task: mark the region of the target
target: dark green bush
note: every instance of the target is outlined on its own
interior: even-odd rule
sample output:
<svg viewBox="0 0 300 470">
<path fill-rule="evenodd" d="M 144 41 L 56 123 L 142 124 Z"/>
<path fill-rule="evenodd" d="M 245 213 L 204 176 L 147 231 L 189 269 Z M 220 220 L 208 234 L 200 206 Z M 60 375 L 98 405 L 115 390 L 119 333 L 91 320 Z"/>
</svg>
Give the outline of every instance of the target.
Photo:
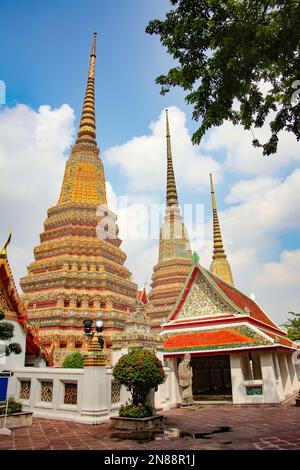
<svg viewBox="0 0 300 470">
<path fill-rule="evenodd" d="M 6 356 L 8 356 L 12 353 L 16 354 L 20 354 L 22 351 L 22 350 L 21 346 L 17 343 L 9 343 L 11 344 L 7 345 L 5 350 L 6 352 Z"/>
<path fill-rule="evenodd" d="M 84 364 L 84 359 L 82 355 L 77 351 L 75 351 L 66 356 L 62 364 L 62 368 L 83 368 Z"/>
<path fill-rule="evenodd" d="M 8 405 L 7 414 L 11 414 L 21 412 L 22 410 L 22 404 L 11 399 L 8 400 Z M 6 406 L 6 401 L 2 402 L 0 402 L 0 415 L 4 415 L 5 414 Z"/>
<path fill-rule="evenodd" d="M 12 323 L 6 322 L 4 322 L 4 321 L 0 323 L 0 337 L 2 341 L 10 340 L 13 336 L 14 329 L 14 325 Z"/>
<path fill-rule="evenodd" d="M 5 316 L 4 312 L 0 309 L 0 340 L 3 341 L 9 341 L 14 335 L 14 326 L 11 322 L 2 321 Z M 5 355 L 7 356 L 11 354 L 12 353 L 16 354 L 20 354 L 22 350 L 21 346 L 17 343 L 12 343 L 10 344 L 5 346 Z"/>
</svg>

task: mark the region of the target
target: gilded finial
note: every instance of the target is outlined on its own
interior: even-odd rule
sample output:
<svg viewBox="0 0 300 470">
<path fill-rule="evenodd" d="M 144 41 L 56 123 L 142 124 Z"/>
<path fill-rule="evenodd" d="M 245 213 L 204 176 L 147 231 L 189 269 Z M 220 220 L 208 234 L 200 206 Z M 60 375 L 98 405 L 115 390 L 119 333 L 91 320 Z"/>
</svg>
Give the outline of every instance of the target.
<svg viewBox="0 0 300 470">
<path fill-rule="evenodd" d="M 178 201 L 176 185 L 174 172 L 172 158 L 171 142 L 169 124 L 168 114 L 168 110 L 166 108 L 166 128 L 167 150 L 167 191 L 166 198 L 167 206 L 170 207 L 174 206 L 178 206 Z"/>
<path fill-rule="evenodd" d="M 6 257 L 7 255 L 7 247 L 10 243 L 11 241 L 12 231 L 10 227 L 9 228 L 9 235 L 7 240 L 5 244 L 0 253 L 0 254 L 2 257 Z"/>
<path fill-rule="evenodd" d="M 77 136 L 77 140 L 76 143 L 90 143 L 96 146 L 96 133 L 95 110 L 95 100 L 94 91 L 95 71 L 96 45 L 97 33 L 94 34 L 90 59 L 87 84 L 83 107 L 80 124 Z"/>
<path fill-rule="evenodd" d="M 216 207 L 216 202 L 214 188 L 212 176 L 212 174 L 210 174 L 210 182 L 211 190 L 212 202 L 212 206 L 213 210 L 214 210 L 218 209 Z"/>
<path fill-rule="evenodd" d="M 94 32 L 94 35 L 93 42 L 91 55 L 94 55 L 96 58 L 96 46 L 97 32 Z"/>
<path fill-rule="evenodd" d="M 212 200 L 213 218 L 213 254 L 212 258 L 213 260 L 210 267 L 210 271 L 212 272 L 229 284 L 233 286 L 233 280 L 230 266 L 226 256 L 223 244 L 220 226 L 218 216 L 217 209 L 216 200 L 213 182 L 212 174 L 210 174 L 211 196 Z"/>
</svg>

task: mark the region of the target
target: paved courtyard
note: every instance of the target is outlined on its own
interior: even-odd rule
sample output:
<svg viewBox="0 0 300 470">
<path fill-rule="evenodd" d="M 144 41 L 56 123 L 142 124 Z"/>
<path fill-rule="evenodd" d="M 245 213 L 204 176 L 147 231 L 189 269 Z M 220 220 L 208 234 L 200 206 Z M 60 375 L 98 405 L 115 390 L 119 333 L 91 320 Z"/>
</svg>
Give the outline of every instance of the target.
<svg viewBox="0 0 300 470">
<path fill-rule="evenodd" d="M 0 450 L 63 450 L 82 449 L 91 450 L 225 450 L 300 450 L 300 408 L 293 405 L 275 407 L 237 407 L 227 406 L 207 408 L 173 409 L 164 413 L 165 419 L 165 433 L 156 436 L 155 440 L 141 443 L 136 441 L 111 439 L 108 424 L 94 425 L 87 425 L 55 420 L 35 419 L 31 427 L 14 429 L 11 436 L 0 436 Z"/>
</svg>

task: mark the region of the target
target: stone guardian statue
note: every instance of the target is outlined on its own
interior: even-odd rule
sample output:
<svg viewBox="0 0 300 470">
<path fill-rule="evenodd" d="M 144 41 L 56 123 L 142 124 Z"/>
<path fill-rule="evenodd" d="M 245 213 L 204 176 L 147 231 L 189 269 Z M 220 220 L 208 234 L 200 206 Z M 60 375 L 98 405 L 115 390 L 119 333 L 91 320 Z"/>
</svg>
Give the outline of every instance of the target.
<svg viewBox="0 0 300 470">
<path fill-rule="evenodd" d="M 193 405 L 192 382 L 193 372 L 190 363 L 190 354 L 185 354 L 183 359 L 179 365 L 178 368 L 179 385 L 181 388 L 182 405 L 184 406 Z"/>
</svg>

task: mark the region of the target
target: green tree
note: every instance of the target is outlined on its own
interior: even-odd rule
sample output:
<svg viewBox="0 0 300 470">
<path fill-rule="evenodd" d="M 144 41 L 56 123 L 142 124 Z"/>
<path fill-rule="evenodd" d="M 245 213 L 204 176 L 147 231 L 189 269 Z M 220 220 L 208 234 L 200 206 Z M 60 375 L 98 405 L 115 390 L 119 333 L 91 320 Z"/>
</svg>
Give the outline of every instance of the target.
<svg viewBox="0 0 300 470">
<path fill-rule="evenodd" d="M 62 368 L 83 368 L 84 364 L 84 359 L 82 355 L 78 351 L 74 351 L 65 357 L 62 364 Z"/>
<path fill-rule="evenodd" d="M 157 78 L 156 82 L 162 86 L 161 93 L 165 94 L 171 87 L 180 86 L 187 92 L 185 99 L 187 103 L 193 105 L 193 120 L 203 120 L 191 139 L 198 145 L 206 131 L 214 126 L 219 126 L 226 120 L 243 125 L 244 129 L 260 128 L 269 121 L 270 137 L 265 143 L 258 142 L 253 133 L 253 146 L 262 147 L 264 156 L 276 153 L 280 131 L 285 130 L 293 133 L 299 142 L 300 136 L 299 114 L 300 110 L 300 24 L 300 2 L 289 0 L 284 1 L 252 0 L 170 0 L 174 8 L 166 14 L 165 20 L 151 20 L 146 29 L 146 33 L 159 35 L 161 43 L 166 47 L 168 52 L 177 61 L 178 65 L 170 69 L 168 73 Z M 261 85 L 264 81 L 269 88 L 266 94 L 261 93 Z"/>
<path fill-rule="evenodd" d="M 146 399 L 149 392 L 152 388 L 155 388 L 165 380 L 165 375 L 161 361 L 157 358 L 153 352 L 139 348 L 134 348 L 127 354 L 121 357 L 118 362 L 114 367 L 113 372 L 113 377 L 125 386 L 132 396 L 132 402 L 129 406 L 121 408 L 120 413 L 121 416 L 132 416 L 141 417 L 146 415 L 150 415 L 154 412 L 146 405 Z"/>
<path fill-rule="evenodd" d="M 289 315 L 293 316 L 290 318 L 288 318 L 287 322 L 283 325 L 287 330 L 287 336 L 292 340 L 297 341 L 295 340 L 300 340 L 300 313 L 289 312 Z"/>
<path fill-rule="evenodd" d="M 2 321 L 5 317 L 4 311 L 0 310 L 0 340 L 5 341 L 9 341 L 13 338 L 14 334 L 14 326 L 12 323 L 8 322 Z M 21 354 L 22 350 L 21 346 L 17 343 L 10 343 L 5 346 L 5 351 L 4 355 L 8 356 L 12 353 L 17 354 Z"/>
</svg>

